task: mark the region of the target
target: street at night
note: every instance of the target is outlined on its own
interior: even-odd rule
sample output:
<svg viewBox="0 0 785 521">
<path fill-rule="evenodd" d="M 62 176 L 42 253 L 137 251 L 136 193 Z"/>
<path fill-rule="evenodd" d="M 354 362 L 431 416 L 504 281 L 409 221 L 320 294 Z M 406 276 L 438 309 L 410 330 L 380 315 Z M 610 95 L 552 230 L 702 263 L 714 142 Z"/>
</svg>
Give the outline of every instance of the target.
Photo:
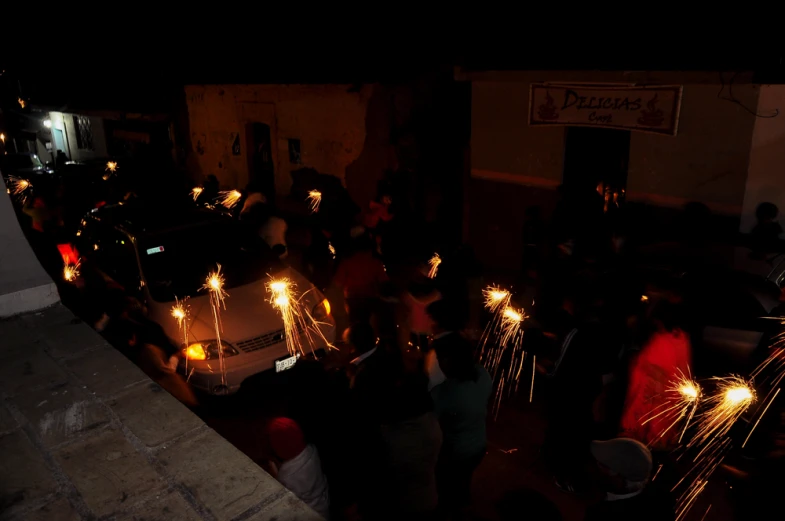
<svg viewBox="0 0 785 521">
<path fill-rule="evenodd" d="M 0 74 L 0 223 L 0 520 L 173 521 L 338 520 L 735 521 L 783 518 L 778 494 L 785 484 L 785 235 L 783 231 L 785 140 L 785 74 L 781 58 L 633 58 L 584 63 L 456 54 L 380 60 L 372 64 L 271 61 L 261 72 L 215 67 L 118 72 L 114 82 L 102 83 L 100 67 L 79 77 L 9 67 Z"/>
</svg>

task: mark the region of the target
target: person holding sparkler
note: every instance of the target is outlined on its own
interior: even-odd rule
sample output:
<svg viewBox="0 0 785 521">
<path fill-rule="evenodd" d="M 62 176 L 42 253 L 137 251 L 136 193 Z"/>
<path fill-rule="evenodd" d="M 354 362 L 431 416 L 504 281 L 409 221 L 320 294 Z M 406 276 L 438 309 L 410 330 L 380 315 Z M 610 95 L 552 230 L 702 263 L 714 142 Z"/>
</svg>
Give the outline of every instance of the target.
<svg viewBox="0 0 785 521">
<path fill-rule="evenodd" d="M 676 447 L 681 432 L 677 429 L 671 429 L 663 435 L 668 427 L 668 418 L 663 416 L 644 423 L 642 420 L 653 410 L 666 405 L 668 387 L 681 376 L 689 375 L 692 357 L 690 340 L 688 336 L 682 306 L 666 301 L 658 302 L 652 313 L 652 318 L 655 329 L 642 349 L 632 361 L 629 372 L 629 381 L 621 423 L 621 429 L 625 436 L 633 438 L 645 443 L 656 450 L 667 451 Z"/>
</svg>

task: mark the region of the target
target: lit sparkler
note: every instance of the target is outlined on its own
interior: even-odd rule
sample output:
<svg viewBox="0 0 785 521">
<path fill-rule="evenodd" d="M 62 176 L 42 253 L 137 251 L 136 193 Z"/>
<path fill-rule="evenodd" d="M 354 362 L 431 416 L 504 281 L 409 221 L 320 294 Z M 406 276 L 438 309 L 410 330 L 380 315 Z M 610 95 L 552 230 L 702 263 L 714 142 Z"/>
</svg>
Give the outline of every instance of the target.
<svg viewBox="0 0 785 521">
<path fill-rule="evenodd" d="M 65 263 L 63 270 L 63 276 L 64 280 L 68 282 L 72 282 L 79 276 L 80 272 L 80 259 L 77 259 L 75 263 Z"/>
<path fill-rule="evenodd" d="M 430 268 L 428 275 L 429 278 L 434 279 L 437 275 L 439 267 L 442 261 L 438 253 L 434 253 L 428 264 L 429 264 Z"/>
<path fill-rule="evenodd" d="M 214 319 L 214 324 L 219 357 L 219 366 L 221 374 L 222 386 L 226 387 L 226 374 L 224 362 L 224 353 L 221 340 L 222 324 L 220 314 L 222 308 L 225 309 L 225 298 L 229 296 L 223 288 L 225 280 L 221 272 L 221 266 L 219 263 L 215 272 L 209 273 L 205 284 L 202 288 L 208 290 Z"/>
<path fill-rule="evenodd" d="M 27 197 L 32 191 L 33 186 L 28 180 L 19 178 L 14 176 L 8 176 L 10 187 L 8 190 L 9 194 L 17 197 L 20 202 L 24 203 Z"/>
<path fill-rule="evenodd" d="M 714 378 L 718 381 L 717 392 L 704 401 L 709 408 L 702 414 L 699 420 L 697 430 L 693 438 L 687 445 L 688 447 L 704 445 L 716 438 L 721 438 L 726 436 L 733 425 L 756 399 L 755 389 L 741 377 L 731 376 L 722 378 Z"/>
<path fill-rule="evenodd" d="M 311 314 L 302 301 L 303 296 L 297 297 L 296 284 L 288 278 L 271 279 L 265 286 L 270 295 L 270 303 L 280 312 L 284 327 L 284 335 L 288 351 L 293 357 L 305 353 L 302 335 L 313 352 L 316 336 L 320 337 L 328 348 L 333 348 L 332 344 L 324 336 L 319 327 L 319 323 Z"/>
<path fill-rule="evenodd" d="M 322 193 L 317 190 L 311 190 L 308 194 L 308 199 L 310 207 L 312 213 L 315 213 L 319 211 L 320 204 L 322 199 Z"/>
<path fill-rule="evenodd" d="M 117 162 L 113 161 L 108 161 L 106 164 L 106 168 L 105 170 L 112 173 L 115 173 L 118 167 L 118 166 Z"/>
<path fill-rule="evenodd" d="M 195 202 L 196 202 L 203 191 L 203 187 L 197 187 L 199 186 L 192 188 L 191 192 L 190 193 L 194 201 Z"/>
<path fill-rule="evenodd" d="M 331 254 L 333 259 L 337 258 L 336 257 L 336 252 L 335 248 L 332 244 L 328 242 L 328 250 L 329 250 Z"/>
<path fill-rule="evenodd" d="M 179 329 L 183 336 L 183 349 L 187 349 L 189 344 L 189 331 L 190 307 L 187 303 L 187 298 L 181 301 L 176 298 L 175 301 L 175 305 L 172 307 L 171 314 L 177 321 Z M 185 356 L 185 365 L 186 375 L 188 372 L 188 357 Z"/>
<path fill-rule="evenodd" d="M 237 205 L 242 196 L 241 192 L 237 190 L 232 190 L 230 191 L 223 191 L 219 192 L 220 197 L 217 202 L 226 208 L 230 209 Z"/>
<path fill-rule="evenodd" d="M 483 292 L 485 306 L 493 315 L 481 336 L 479 348 L 481 361 L 488 371 L 497 386 L 493 403 L 498 414 L 499 405 L 505 389 L 510 393 L 514 392 L 517 388 L 527 355 L 522 346 L 523 336 L 523 323 L 528 317 L 523 308 L 517 308 L 511 305 L 512 294 L 507 290 L 494 286 L 488 286 Z M 536 356 L 531 356 L 532 371 L 529 397 L 530 403 L 533 398 L 533 388 L 536 369 Z"/>
<path fill-rule="evenodd" d="M 664 403 L 658 406 L 645 417 L 641 425 L 645 425 L 654 421 L 660 429 L 658 439 L 662 437 L 686 417 L 678 439 L 679 444 L 696 412 L 702 393 L 700 385 L 689 377 L 681 374 L 674 380 L 666 390 Z"/>
</svg>

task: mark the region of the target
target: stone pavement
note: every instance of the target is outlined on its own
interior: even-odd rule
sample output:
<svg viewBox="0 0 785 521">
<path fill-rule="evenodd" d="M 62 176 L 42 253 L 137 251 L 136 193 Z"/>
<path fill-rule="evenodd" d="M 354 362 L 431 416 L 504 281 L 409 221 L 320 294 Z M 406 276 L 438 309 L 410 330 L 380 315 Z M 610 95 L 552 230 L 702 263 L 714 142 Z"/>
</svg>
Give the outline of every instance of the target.
<svg viewBox="0 0 785 521">
<path fill-rule="evenodd" d="M 39 312 L 0 321 L 0 520 L 27 521 L 155 521 L 202 520 L 206 521 L 317 520 L 321 518 L 155 383 L 61 304 Z"/>
</svg>

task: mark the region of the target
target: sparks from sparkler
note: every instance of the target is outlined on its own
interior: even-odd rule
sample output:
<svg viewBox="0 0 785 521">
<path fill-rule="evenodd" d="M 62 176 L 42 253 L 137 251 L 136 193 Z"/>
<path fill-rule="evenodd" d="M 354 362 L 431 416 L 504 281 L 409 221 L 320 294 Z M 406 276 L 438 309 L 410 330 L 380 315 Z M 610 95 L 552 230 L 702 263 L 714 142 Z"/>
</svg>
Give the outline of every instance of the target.
<svg viewBox="0 0 785 521">
<path fill-rule="evenodd" d="M 221 265 L 217 264 L 217 270 L 209 273 L 205 285 L 201 288 L 209 292 L 210 300 L 214 321 L 216 340 L 218 347 L 219 363 L 222 385 L 226 387 L 226 374 L 224 360 L 224 352 L 221 339 L 222 325 L 220 313 L 222 308 L 225 309 L 225 300 L 229 295 L 223 288 L 225 280 L 221 272 Z"/>
<path fill-rule="evenodd" d="M 490 286 L 482 291 L 483 293 L 485 306 L 491 313 L 495 313 L 500 309 L 506 308 L 510 302 L 511 296 L 510 292 L 501 288 L 493 286 Z"/>
<path fill-rule="evenodd" d="M 202 193 L 204 189 L 205 188 L 201 187 L 198 186 L 191 189 L 190 193 L 195 203 L 197 201 L 199 197 Z"/>
<path fill-rule="evenodd" d="M 317 213 L 319 210 L 320 204 L 322 200 L 322 193 L 317 190 L 312 190 L 308 192 L 308 197 L 307 199 L 309 203 L 310 207 L 312 213 Z"/>
<path fill-rule="evenodd" d="M 218 193 L 220 197 L 217 202 L 226 208 L 230 209 L 237 205 L 242 196 L 241 192 L 237 190 L 232 190 L 230 191 L 222 191 Z"/>
<path fill-rule="evenodd" d="M 9 176 L 8 181 L 9 179 L 10 188 L 8 189 L 8 193 L 18 198 L 23 204 L 27 197 L 32 191 L 33 187 L 30 181 L 13 176 Z"/>
<path fill-rule="evenodd" d="M 428 275 L 429 278 L 434 279 L 437 275 L 439 267 L 442 262 L 442 260 L 438 253 L 434 253 L 434 254 L 431 258 L 428 263 L 430 268 Z"/>
<path fill-rule="evenodd" d="M 114 161 L 108 161 L 106 164 L 106 171 L 113 173 L 116 172 L 116 171 L 118 167 L 118 163 Z"/>
<path fill-rule="evenodd" d="M 335 347 L 324 336 L 319 327 L 320 322 L 315 319 L 303 304 L 302 300 L 305 295 L 297 297 L 297 285 L 289 278 L 273 278 L 265 284 L 270 297 L 270 303 L 280 312 L 284 327 L 284 336 L 287 348 L 291 356 L 306 355 L 303 343 L 303 338 L 313 352 L 317 336 L 322 339 L 325 345 L 329 348 Z"/>
<path fill-rule="evenodd" d="M 336 251 L 334 246 L 329 242 L 328 243 L 328 249 L 331 254 L 333 259 L 337 258 L 336 257 Z"/>
<path fill-rule="evenodd" d="M 644 417 L 642 426 L 658 418 L 662 419 L 667 426 L 659 434 L 658 439 L 662 437 L 686 417 L 678 439 L 680 443 L 696 412 L 702 393 L 700 385 L 690 377 L 679 372 L 678 376 L 671 382 L 665 393 L 665 401 Z"/>
<path fill-rule="evenodd" d="M 189 331 L 190 307 L 187 302 L 187 297 L 181 301 L 175 297 L 175 304 L 172 308 L 171 313 L 173 317 L 177 320 L 178 327 L 183 336 L 183 350 L 187 350 L 189 343 Z M 185 356 L 185 367 L 186 375 L 188 372 L 188 356 Z"/>
<path fill-rule="evenodd" d="M 65 263 L 63 270 L 63 276 L 64 280 L 68 282 L 72 282 L 79 276 L 80 272 L 80 258 L 74 263 Z"/>
<path fill-rule="evenodd" d="M 745 380 L 737 376 L 728 376 L 730 377 L 714 378 L 717 382 L 717 391 L 704 401 L 709 408 L 702 413 L 698 421 L 697 431 L 687 447 L 708 445 L 714 439 L 722 438 L 726 436 L 736 421 L 749 407 L 756 399 L 755 389 Z"/>
</svg>

